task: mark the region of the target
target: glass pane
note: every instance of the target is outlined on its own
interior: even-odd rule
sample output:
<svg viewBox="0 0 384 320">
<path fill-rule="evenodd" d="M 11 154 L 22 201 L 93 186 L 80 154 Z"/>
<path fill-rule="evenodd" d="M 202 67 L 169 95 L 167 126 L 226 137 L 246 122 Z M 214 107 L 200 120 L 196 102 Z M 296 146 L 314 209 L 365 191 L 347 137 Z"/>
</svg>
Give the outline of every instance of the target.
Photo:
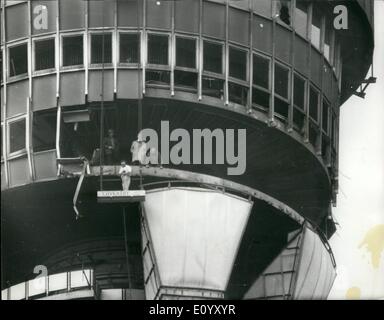
<svg viewBox="0 0 384 320">
<path fill-rule="evenodd" d="M 229 101 L 239 104 L 244 105 L 244 106 L 247 105 L 248 89 L 249 88 L 233 83 L 229 82 L 228 90 L 229 92 Z"/>
<path fill-rule="evenodd" d="M 146 71 L 146 83 L 149 84 L 154 84 L 169 85 L 170 83 L 170 73 L 169 71 L 155 70 L 148 70 L 150 71 Z"/>
<path fill-rule="evenodd" d="M 305 38 L 307 38 L 308 15 L 308 1 L 306 0 L 299 0 L 296 2 L 295 15 L 295 29 L 298 34 Z"/>
<path fill-rule="evenodd" d="M 109 32 L 105 34 L 95 34 L 91 36 L 91 63 L 94 64 L 98 64 L 103 63 L 103 54 L 104 56 L 104 63 L 112 63 L 112 36 Z M 104 47 L 104 52 L 103 53 L 103 49 Z M 104 46 L 103 45 L 104 42 Z"/>
<path fill-rule="evenodd" d="M 275 114 L 277 114 L 285 118 L 288 118 L 288 111 L 289 107 L 288 103 L 278 98 L 275 98 L 274 103 L 275 103 L 274 108 Z"/>
<path fill-rule="evenodd" d="M 140 34 L 134 33 L 130 33 L 128 34 L 120 34 L 120 63 L 139 63 L 140 51 Z"/>
<path fill-rule="evenodd" d="M 295 108 L 293 110 L 293 124 L 297 127 L 301 134 L 305 133 L 302 131 L 304 127 L 304 123 L 305 117 L 304 113 L 303 113 Z"/>
<path fill-rule="evenodd" d="M 318 105 L 319 95 L 317 91 L 313 88 L 311 86 L 310 90 L 310 94 L 309 109 L 309 114 L 313 119 L 317 121 L 318 119 Z"/>
<path fill-rule="evenodd" d="M 258 89 L 254 88 L 253 87 L 252 99 L 252 103 L 267 109 L 269 108 L 269 104 L 270 94 Z"/>
<path fill-rule="evenodd" d="M 242 80 L 246 80 L 247 78 L 247 55 L 246 51 L 240 50 L 230 47 L 229 50 L 229 75 L 232 77 L 237 78 Z"/>
<path fill-rule="evenodd" d="M 67 273 L 62 273 L 58 274 L 50 275 L 48 280 L 49 286 L 49 292 L 67 289 Z"/>
<path fill-rule="evenodd" d="M 148 64 L 168 65 L 168 36 L 164 35 L 154 35 L 150 34 L 149 36 L 148 34 Z"/>
<path fill-rule="evenodd" d="M 279 94 L 280 96 L 284 98 L 288 98 L 288 96 L 289 70 L 285 68 L 278 64 L 275 64 L 275 93 Z"/>
<path fill-rule="evenodd" d="M 176 70 L 174 71 L 175 85 L 176 86 L 185 86 L 195 88 L 197 88 L 197 73 L 192 72 L 188 72 Z"/>
<path fill-rule="evenodd" d="M 39 70 L 50 69 L 55 67 L 55 40 L 53 39 L 48 39 L 50 40 L 36 41 L 35 44 L 35 70 Z"/>
<path fill-rule="evenodd" d="M 253 84 L 262 87 L 266 89 L 269 89 L 269 64 L 270 64 L 268 59 L 261 57 L 257 55 L 253 55 Z"/>
<path fill-rule="evenodd" d="M 321 17 L 314 9 L 313 14 L 312 20 L 311 37 L 311 41 L 314 46 L 318 49 L 320 49 L 321 35 Z"/>
<path fill-rule="evenodd" d="M 24 150 L 26 147 L 26 140 L 25 142 L 26 134 L 26 121 L 27 120 L 23 119 L 22 120 L 16 121 L 9 124 L 10 140 L 10 153 L 16 152 L 17 151 Z"/>
<path fill-rule="evenodd" d="M 305 95 L 305 80 L 296 75 L 294 77 L 294 105 L 295 105 L 301 109 L 304 110 L 304 109 L 305 101 L 304 103 Z"/>
<path fill-rule="evenodd" d="M 323 102 L 322 119 L 322 127 L 324 131 L 328 134 L 328 121 L 329 104 L 325 101 Z"/>
<path fill-rule="evenodd" d="M 196 43 L 195 39 L 177 38 L 176 41 L 176 65 L 181 67 L 194 68 L 196 67 Z"/>
<path fill-rule="evenodd" d="M 33 116 L 33 120 L 32 143 L 34 152 L 36 152 L 48 150 L 55 149 L 56 139 L 56 116 L 57 118 L 56 112 L 51 112 L 53 111 L 48 112 L 44 111 L 45 112 L 35 112 Z"/>
<path fill-rule="evenodd" d="M 203 95 L 211 96 L 216 98 L 223 99 L 224 93 L 224 80 L 208 77 L 203 77 L 202 80 L 202 87 Z"/>
<path fill-rule="evenodd" d="M 14 76 L 28 73 L 28 69 L 27 48 L 27 44 L 21 44 L 23 45 L 16 46 L 9 49 L 9 73 L 11 77 Z"/>
<path fill-rule="evenodd" d="M 63 37 L 63 66 L 82 65 L 83 65 L 83 36 L 76 36 L 72 37 Z"/>
<path fill-rule="evenodd" d="M 204 41 L 203 66 L 204 70 L 207 71 L 218 73 L 222 74 L 222 58 L 223 60 L 222 53 L 222 46 L 223 45 L 210 42 Z"/>
</svg>

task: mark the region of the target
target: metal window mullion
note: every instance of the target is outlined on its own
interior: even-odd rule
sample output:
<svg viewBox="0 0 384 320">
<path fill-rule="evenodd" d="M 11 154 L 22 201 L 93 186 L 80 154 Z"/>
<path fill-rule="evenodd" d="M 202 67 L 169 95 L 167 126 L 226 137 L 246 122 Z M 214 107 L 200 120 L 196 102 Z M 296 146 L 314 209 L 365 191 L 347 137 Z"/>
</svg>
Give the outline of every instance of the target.
<svg viewBox="0 0 384 320">
<path fill-rule="evenodd" d="M 316 151 L 317 155 L 321 156 L 322 154 L 323 132 L 323 110 L 324 96 L 323 89 L 324 83 L 325 61 L 326 60 L 324 54 L 325 39 L 326 23 L 325 17 L 323 15 L 321 23 L 321 59 L 320 82 L 320 92 L 318 114 L 318 120 L 319 130 L 318 137 L 316 145 Z"/>
<path fill-rule="evenodd" d="M 202 99 L 202 82 L 203 62 L 203 49 L 202 28 L 202 23 L 203 17 L 202 9 L 203 11 L 202 4 L 202 0 L 199 0 L 199 29 L 197 49 L 198 51 L 198 57 L 197 61 L 198 65 L 198 100 L 201 101 Z"/>
<path fill-rule="evenodd" d="M 175 92 L 174 87 L 175 87 L 174 83 L 174 79 L 175 59 L 176 44 L 175 33 L 175 3 L 173 0 L 171 3 L 171 35 L 169 43 L 170 44 L 170 48 L 169 52 L 170 56 L 170 65 L 171 69 L 170 76 L 170 86 L 171 96 L 174 96 Z"/>
<path fill-rule="evenodd" d="M 60 159 L 61 157 L 60 143 L 61 133 L 61 107 L 60 102 L 58 102 L 56 124 L 56 155 L 57 159 Z M 61 166 L 62 165 L 58 164 L 57 173 L 57 175 L 59 175 L 61 170 Z"/>
<path fill-rule="evenodd" d="M 288 126 L 287 131 L 292 133 L 293 129 L 293 120 L 294 88 L 294 72 L 295 50 L 295 32 L 294 25 L 295 27 L 296 10 L 293 8 L 296 8 L 296 0 L 292 0 L 291 11 L 291 18 L 292 16 L 291 25 L 292 23 L 291 34 L 290 59 L 290 80 L 289 78 L 290 90 L 289 94 L 290 100 L 288 114 Z"/>
<path fill-rule="evenodd" d="M 248 22 L 249 28 L 249 42 L 248 61 L 249 65 L 247 69 L 247 72 L 249 72 L 249 76 L 248 80 L 249 80 L 248 101 L 248 108 L 247 106 L 248 111 L 251 111 L 252 109 L 253 89 L 252 91 L 253 81 L 253 6 L 254 2 L 253 1 L 249 1 L 249 24 Z"/>
<path fill-rule="evenodd" d="M 61 48 L 62 42 L 60 36 L 60 30 L 59 32 L 60 26 L 59 22 L 60 12 L 60 8 L 59 1 L 57 1 L 56 6 L 57 11 L 56 18 L 56 29 L 55 50 L 55 58 L 56 78 L 56 96 L 57 100 L 59 98 L 60 90 L 60 60 Z"/>
<path fill-rule="evenodd" d="M 224 57 L 224 73 L 225 77 L 224 88 L 224 97 L 225 105 L 229 105 L 229 87 L 228 83 L 229 73 L 229 25 L 229 0 L 226 0 L 225 25 L 225 36 Z"/>
<path fill-rule="evenodd" d="M 91 54 L 89 47 L 90 47 L 89 43 L 91 38 L 88 31 L 89 25 L 89 1 L 86 1 L 85 8 L 85 18 L 84 16 L 85 22 L 84 20 L 85 26 L 85 30 L 83 42 L 83 54 L 84 66 L 85 78 L 84 76 L 85 82 L 85 86 L 84 91 L 86 98 L 88 95 L 89 71 L 90 54 Z"/>
<path fill-rule="evenodd" d="M 114 27 L 112 41 L 112 49 L 113 61 L 114 77 L 113 84 L 114 90 L 114 94 L 118 93 L 117 92 L 117 79 L 118 75 L 117 74 L 118 70 L 117 69 L 119 52 L 120 44 L 118 31 L 117 22 L 117 9 L 118 11 L 117 4 L 117 0 L 114 0 Z"/>
<path fill-rule="evenodd" d="M 31 106 L 32 102 L 30 98 L 28 98 L 27 101 L 27 113 L 25 119 L 26 127 L 25 129 L 26 133 L 25 140 L 26 150 L 28 161 L 30 177 L 34 182 L 35 177 L 33 161 L 32 156 L 32 148 L 31 143 L 32 131 L 31 127 L 32 117 Z"/>
<path fill-rule="evenodd" d="M 309 40 L 307 45 L 308 49 L 307 68 L 308 71 L 307 76 L 308 81 L 307 82 L 307 87 L 306 108 L 306 119 L 305 124 L 304 141 L 305 143 L 309 143 L 309 121 L 310 123 L 309 116 L 309 110 L 310 108 L 309 104 L 310 98 L 310 84 L 312 75 L 311 72 L 311 61 L 312 49 L 311 45 L 312 41 L 312 34 L 311 36 L 313 5 L 314 4 L 310 4 L 308 8 L 308 30 Z"/>
<path fill-rule="evenodd" d="M 7 151 L 8 131 L 8 124 L 6 120 L 7 110 L 7 91 L 8 69 L 8 50 L 6 38 L 5 28 L 6 24 L 5 17 L 6 17 L 5 12 L 5 1 L 2 1 L 1 4 L 2 9 L 1 16 L 2 14 L 1 25 L 1 31 L 4 43 L 3 46 L 3 62 L 2 60 L 3 66 L 3 98 L 1 102 L 3 104 L 2 117 L 3 121 L 2 148 L 4 165 L 5 179 L 5 183 L 6 187 L 9 187 L 8 159 L 7 155 Z"/>
<path fill-rule="evenodd" d="M 148 48 L 147 50 L 148 38 L 146 24 L 147 23 L 146 18 L 146 0 L 142 0 L 142 11 L 143 17 L 142 15 L 143 26 L 142 24 L 143 31 L 142 44 L 141 49 L 142 69 L 142 94 L 145 95 L 146 91 L 146 85 L 145 87 L 146 77 L 146 70 L 147 58 L 147 54 Z M 137 4 L 139 7 L 139 0 L 137 0 Z"/>
</svg>

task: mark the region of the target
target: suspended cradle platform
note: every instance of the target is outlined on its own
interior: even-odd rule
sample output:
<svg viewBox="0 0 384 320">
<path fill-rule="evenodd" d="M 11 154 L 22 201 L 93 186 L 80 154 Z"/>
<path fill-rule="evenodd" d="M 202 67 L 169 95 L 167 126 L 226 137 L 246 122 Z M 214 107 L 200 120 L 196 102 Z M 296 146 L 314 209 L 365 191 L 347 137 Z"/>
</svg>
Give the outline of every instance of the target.
<svg viewBox="0 0 384 320">
<path fill-rule="evenodd" d="M 146 193 L 145 190 L 118 190 L 114 191 L 98 191 L 97 194 L 98 203 L 117 203 L 138 202 L 145 201 L 145 197 Z"/>
</svg>

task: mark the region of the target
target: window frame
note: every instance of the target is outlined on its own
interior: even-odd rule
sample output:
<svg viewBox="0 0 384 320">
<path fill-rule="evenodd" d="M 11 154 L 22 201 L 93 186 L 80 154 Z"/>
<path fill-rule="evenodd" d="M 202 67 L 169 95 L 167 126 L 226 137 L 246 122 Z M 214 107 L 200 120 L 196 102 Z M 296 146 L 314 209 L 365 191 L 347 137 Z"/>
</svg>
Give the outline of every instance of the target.
<svg viewBox="0 0 384 320">
<path fill-rule="evenodd" d="M 32 150 L 34 154 L 38 154 L 51 151 L 55 151 L 56 150 L 57 132 L 57 114 L 58 110 L 56 108 L 53 108 L 49 109 L 41 110 L 33 112 L 31 122 L 31 139 L 30 137 L 31 145 L 31 150 Z M 44 148 L 44 150 L 35 151 L 34 136 L 35 122 L 36 116 L 41 114 L 45 115 L 49 114 L 50 115 L 54 118 L 55 131 L 54 129 L 54 147 L 52 148 Z"/>
<path fill-rule="evenodd" d="M 231 82 L 244 86 L 245 86 L 249 89 L 250 69 L 250 62 L 249 55 L 250 51 L 249 48 L 243 47 L 229 43 L 228 46 L 228 71 L 227 69 L 228 77 L 228 81 Z M 241 51 L 245 53 L 245 64 L 246 62 L 245 71 L 245 79 L 241 79 L 234 77 L 230 75 L 230 52 L 231 48 L 237 50 Z"/>
<path fill-rule="evenodd" d="M 218 40 L 205 37 L 201 37 L 202 43 L 202 48 L 200 48 L 200 50 L 202 49 L 202 59 L 201 63 L 202 67 L 202 75 L 209 77 L 225 80 L 225 75 L 228 70 L 226 70 L 225 51 L 225 42 L 223 41 Z M 218 73 L 204 70 L 204 58 L 205 42 L 209 42 L 221 46 L 222 62 L 222 73 Z"/>
<path fill-rule="evenodd" d="M 322 132 L 325 136 L 330 137 L 330 125 L 331 127 L 330 120 L 330 116 L 332 112 L 331 107 L 331 103 L 326 99 L 324 95 L 323 94 L 322 109 L 321 128 Z M 323 118 L 324 104 L 327 104 L 328 108 L 327 113 L 327 126 L 326 130 L 324 130 L 323 125 Z"/>
<path fill-rule="evenodd" d="M 255 104 L 253 101 L 253 94 L 252 92 L 252 97 L 251 106 L 254 108 L 260 109 L 260 108 L 264 111 L 268 111 L 271 106 L 272 86 L 272 57 L 261 53 L 258 51 L 253 50 L 252 53 L 252 67 L 254 72 L 254 64 L 253 66 L 254 60 L 254 56 L 258 56 L 262 58 L 263 59 L 268 61 L 268 89 L 265 88 L 256 84 L 254 84 L 253 79 L 254 81 L 253 73 L 252 76 L 252 85 L 251 90 L 255 89 L 263 92 L 269 95 L 269 104 L 268 108 L 266 108 L 260 105 Z"/>
<path fill-rule="evenodd" d="M 104 29 L 90 30 L 88 33 L 88 46 L 87 50 L 88 62 L 88 68 L 91 69 L 98 69 L 102 68 L 103 64 L 104 63 L 92 63 L 92 36 L 97 35 L 105 35 L 110 34 L 111 36 L 111 62 L 105 62 L 104 64 L 104 68 L 113 69 L 113 68 L 115 61 L 115 53 L 116 47 L 114 39 L 114 29 L 112 28 L 106 28 L 103 30 Z"/>
<path fill-rule="evenodd" d="M 16 81 L 21 79 L 25 79 L 29 77 L 29 69 L 30 65 L 28 50 L 28 38 L 24 40 L 15 42 L 7 46 L 7 58 L 8 62 L 7 63 L 7 80 L 8 82 L 12 81 Z M 10 64 L 11 62 L 10 56 L 11 58 L 10 51 L 11 49 L 22 45 L 26 45 L 27 51 L 27 72 L 25 73 L 15 75 L 11 76 L 10 72 L 11 68 Z"/>
<path fill-rule="evenodd" d="M 40 74 L 51 73 L 56 71 L 56 51 L 58 46 L 57 45 L 57 40 L 56 35 L 49 34 L 51 35 L 46 35 L 32 38 L 32 60 L 31 58 L 32 63 L 32 67 L 31 69 L 33 74 L 36 75 Z M 46 40 L 53 40 L 54 42 L 54 55 L 53 53 L 54 59 L 54 67 L 45 69 L 37 70 L 36 69 L 36 42 L 44 41 L 48 41 Z"/>
<path fill-rule="evenodd" d="M 195 72 L 197 73 L 199 68 L 199 54 L 198 43 L 199 39 L 197 36 L 187 35 L 176 33 L 175 36 L 175 63 L 174 70 L 182 71 Z M 179 38 L 183 39 L 194 40 L 195 42 L 195 68 L 186 67 L 178 66 L 177 63 L 177 39 Z"/>
<path fill-rule="evenodd" d="M 116 42 L 117 40 L 116 47 L 116 52 L 117 66 L 119 67 L 136 69 L 141 67 L 142 65 L 143 42 L 143 32 L 141 29 L 140 31 L 134 30 L 118 30 L 117 33 Z M 139 49 L 138 62 L 131 63 L 125 62 L 120 62 L 120 36 L 123 34 L 135 34 L 139 36 Z"/>
<path fill-rule="evenodd" d="M 320 106 L 321 98 L 321 92 L 311 81 L 309 84 L 308 91 L 308 114 L 309 120 L 316 124 L 319 128 L 320 120 L 320 114 L 321 104 Z M 311 98 L 311 89 L 313 89 L 317 94 L 317 120 L 312 117 L 311 114 L 310 108 L 311 108 L 310 104 Z"/>
<path fill-rule="evenodd" d="M 290 94 L 292 86 L 291 81 L 291 71 L 290 67 L 283 63 L 275 59 L 275 66 L 276 64 L 283 68 L 287 70 L 288 72 L 287 81 L 288 79 L 287 92 L 287 99 L 276 92 L 276 86 L 274 86 L 274 90 L 273 95 L 281 100 L 282 100 L 289 104 L 291 99 Z M 276 79 L 276 74 L 273 74 L 273 80 L 275 83 Z M 276 69 L 277 68 L 274 68 L 274 72 Z"/>
<path fill-rule="evenodd" d="M 7 122 L 6 128 L 7 132 L 7 136 L 6 138 L 7 142 L 7 146 L 6 150 L 8 159 L 17 157 L 22 156 L 27 154 L 27 138 L 28 134 L 27 125 L 28 118 L 26 114 L 24 114 L 19 116 L 8 119 Z M 24 148 L 11 152 L 11 126 L 13 123 L 24 120 L 25 122 L 25 134 L 24 138 L 25 144 Z"/>
<path fill-rule="evenodd" d="M 145 46 L 146 50 L 145 55 L 145 61 L 146 69 L 158 70 L 162 70 L 171 71 L 171 61 L 172 55 L 171 40 L 171 34 L 166 32 L 151 31 L 147 31 L 145 39 Z M 166 65 L 160 64 L 152 64 L 148 62 L 149 46 L 148 47 L 149 37 L 150 35 L 167 36 L 168 40 L 168 52 L 167 63 Z"/>
<path fill-rule="evenodd" d="M 77 69 L 81 70 L 85 68 L 86 61 L 86 57 L 85 36 L 85 32 L 69 32 L 65 33 L 61 33 L 60 36 L 60 61 L 59 65 L 61 70 L 73 69 Z M 69 37 L 67 38 L 74 37 L 80 37 L 78 36 L 82 36 L 83 42 L 83 64 L 65 66 L 63 65 L 64 61 L 64 52 L 63 39 Z"/>
</svg>

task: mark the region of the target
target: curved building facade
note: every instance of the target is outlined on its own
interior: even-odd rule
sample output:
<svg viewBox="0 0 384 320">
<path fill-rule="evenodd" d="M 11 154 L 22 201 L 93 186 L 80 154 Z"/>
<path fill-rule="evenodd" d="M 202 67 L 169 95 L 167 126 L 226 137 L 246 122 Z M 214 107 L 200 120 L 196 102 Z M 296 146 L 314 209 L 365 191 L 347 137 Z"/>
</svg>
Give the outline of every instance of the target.
<svg viewBox="0 0 384 320">
<path fill-rule="evenodd" d="M 1 1 L 1 125 L 2 299 L 224 299 L 284 299 L 327 298 L 335 276 L 335 262 L 327 241 L 335 231 L 331 209 L 336 200 L 338 185 L 338 131 L 340 106 L 363 84 L 372 61 L 373 45 L 373 9 L 370 1 L 208 0 L 161 1 L 147 0 L 97 0 Z M 131 189 L 146 190 L 145 201 L 129 203 L 99 203 L 96 191 L 120 189 L 119 166 L 121 159 L 131 163 L 131 146 L 142 129 L 158 133 L 161 165 L 133 166 Z M 177 145 L 184 138 L 195 146 L 196 136 L 203 147 L 216 146 L 212 155 L 205 152 L 196 157 L 195 149 Z M 36 266 L 43 266 L 47 273 L 36 279 Z M 109 153 L 105 146 L 112 140 L 113 152 Z M 348 23 L 346 30 L 339 26 L 346 18 Z"/>
</svg>

